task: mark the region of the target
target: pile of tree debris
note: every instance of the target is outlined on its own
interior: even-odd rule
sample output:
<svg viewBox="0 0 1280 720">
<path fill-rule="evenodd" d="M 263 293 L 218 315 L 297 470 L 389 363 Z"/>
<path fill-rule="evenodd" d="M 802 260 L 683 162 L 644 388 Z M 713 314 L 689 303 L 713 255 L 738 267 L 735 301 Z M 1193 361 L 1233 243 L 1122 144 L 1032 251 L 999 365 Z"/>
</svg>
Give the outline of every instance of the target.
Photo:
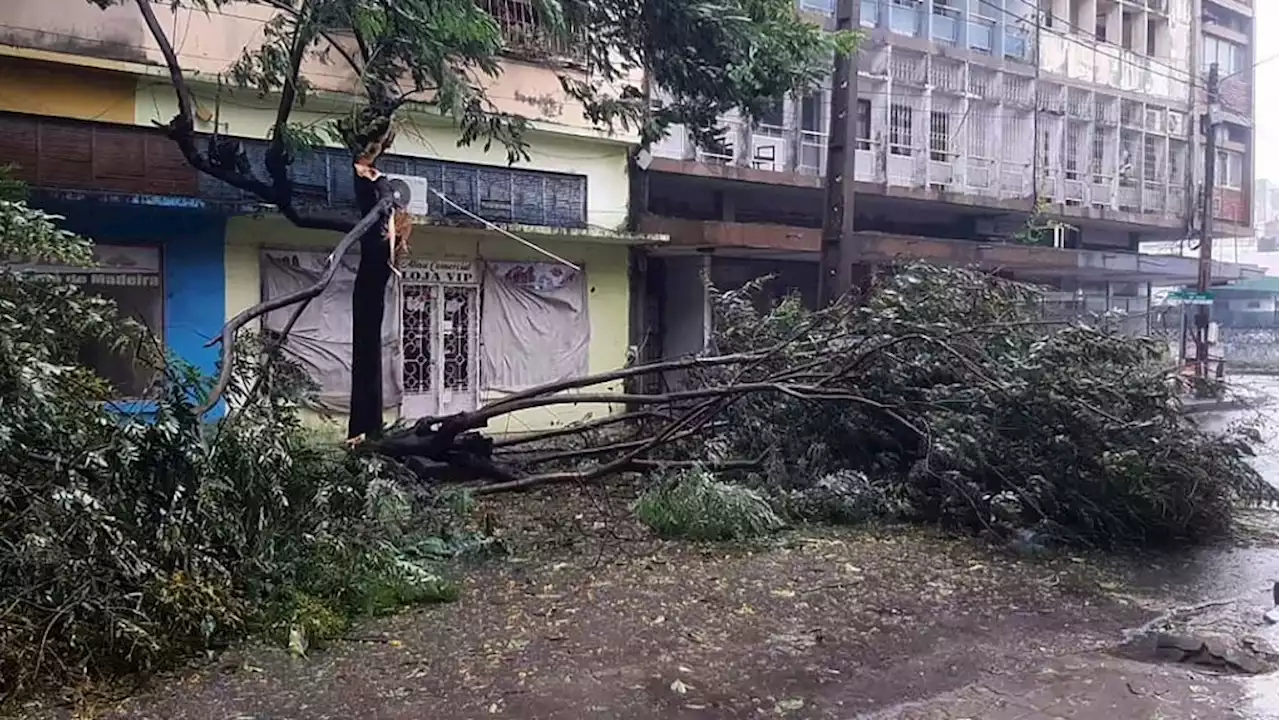
<svg viewBox="0 0 1280 720">
<path fill-rule="evenodd" d="M 760 309 L 761 281 L 714 295 L 715 344 L 703 355 L 632 367 L 529 389 L 465 413 L 423 419 L 361 443 L 356 450 L 390 457 L 432 481 L 466 479 L 482 494 L 552 483 L 601 481 L 618 474 L 697 466 L 779 497 L 798 492 L 847 493 L 854 504 L 874 503 L 910 517 L 974 531 L 1105 546 L 1203 541 L 1227 531 L 1236 505 L 1275 503 L 1278 494 L 1247 462 L 1258 433 L 1248 426 L 1211 434 L 1182 414 L 1175 375 L 1161 342 L 1114 333 L 1105 320 L 1089 326 L 1042 320 L 1037 311 L 1039 289 L 976 270 L 910 263 L 882 277 L 859 304 L 843 303 L 818 311 L 807 310 L 794 298 Z M 488 422 L 523 409 L 577 403 L 627 410 L 541 433 L 495 439 L 482 435 Z M 596 392 L 601 384 L 659 375 L 671 386 L 657 395 Z"/>
</svg>

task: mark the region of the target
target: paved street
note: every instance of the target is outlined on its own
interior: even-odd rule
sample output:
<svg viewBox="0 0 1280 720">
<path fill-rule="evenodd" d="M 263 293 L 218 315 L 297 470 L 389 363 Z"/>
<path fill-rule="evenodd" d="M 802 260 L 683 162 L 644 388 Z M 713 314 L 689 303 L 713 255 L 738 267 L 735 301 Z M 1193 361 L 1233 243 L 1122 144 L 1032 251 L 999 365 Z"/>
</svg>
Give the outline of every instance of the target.
<svg viewBox="0 0 1280 720">
<path fill-rule="evenodd" d="M 1041 720 L 1145 718 L 1168 720 L 1269 720 L 1280 717 L 1276 674 L 1254 678 L 1210 674 L 1188 665 L 1155 664 L 1114 657 L 1101 648 L 1095 652 L 1047 660 L 1041 669 L 1011 676 L 992 677 L 925 701 L 901 705 L 870 716 L 876 720 Z M 1280 634 L 1261 617 L 1271 603 L 1271 584 L 1280 573 L 1277 549 L 1273 541 L 1263 546 L 1206 549 L 1175 565 L 1162 565 L 1156 573 L 1161 584 L 1174 587 L 1179 599 L 1187 605 L 1237 597 L 1235 602 L 1208 611 L 1189 623 L 1196 632 L 1262 635 L 1280 647 Z M 1258 450 L 1255 466 L 1275 483 L 1280 481 L 1280 434 L 1276 419 L 1280 381 L 1273 377 L 1237 378 L 1242 394 L 1267 398 L 1261 408 L 1206 414 L 1197 419 L 1209 427 L 1220 427 L 1263 411 L 1266 418 L 1263 432 L 1269 443 Z M 1265 521 L 1275 528 L 1276 516 L 1272 512 Z"/>
<path fill-rule="evenodd" d="M 528 525 L 507 525 L 544 541 L 547 553 L 487 564 L 468 575 L 465 601 L 368 622 L 354 637 L 298 662 L 276 646 L 239 648 L 214 662 L 167 678 L 117 706 L 106 716 L 142 720 L 265 719 L 417 720 L 421 718 L 687 718 L 691 720 L 774 717 L 808 720 L 1129 720 L 1274 720 L 1277 678 L 1215 674 L 1194 664 L 1149 662 L 1154 653 L 1119 656 L 1122 639 L 1162 611 L 1220 601 L 1178 620 L 1175 629 L 1196 636 L 1228 637 L 1233 647 L 1250 634 L 1280 640 L 1263 619 L 1277 573 L 1276 514 L 1256 514 L 1269 531 L 1237 545 L 1150 558 L 1117 574 L 1063 558 L 1019 560 L 916 528 L 891 528 L 880 533 L 835 528 L 770 551 L 721 554 L 696 545 L 645 538 L 605 546 L 607 524 L 592 521 L 604 507 L 593 495 L 531 494 L 521 507 Z M 1256 461 L 1274 480 L 1279 462 L 1275 422 Z M 1196 415 L 1199 422 L 1221 425 L 1254 411 Z M 1275 414 L 1276 380 L 1251 378 L 1247 385 L 1270 395 Z M 583 562 L 585 546 L 598 560 Z"/>
<path fill-rule="evenodd" d="M 1114 719 L 1209 720 L 1258 717 L 1236 709 L 1246 703 L 1246 691 L 1234 680 L 1200 673 L 1181 666 L 1158 666 L 1096 654 L 1049 660 L 1041 670 L 1018 677 L 993 678 L 925 702 L 903 706 L 870 717 L 874 720 L 1021 720 Z"/>
</svg>

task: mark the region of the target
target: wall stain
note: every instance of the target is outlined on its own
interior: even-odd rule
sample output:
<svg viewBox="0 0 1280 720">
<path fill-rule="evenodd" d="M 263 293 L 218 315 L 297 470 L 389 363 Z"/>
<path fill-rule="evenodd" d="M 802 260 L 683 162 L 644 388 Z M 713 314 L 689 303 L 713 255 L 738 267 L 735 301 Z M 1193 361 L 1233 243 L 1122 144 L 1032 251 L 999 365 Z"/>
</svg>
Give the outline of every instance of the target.
<svg viewBox="0 0 1280 720">
<path fill-rule="evenodd" d="M 97 58 L 101 59 L 148 64 L 154 64 L 142 49 L 130 44 L 124 39 L 114 39 L 90 40 L 66 35 L 35 30 L 14 30 L 0 33 L 0 44 Z"/>
</svg>

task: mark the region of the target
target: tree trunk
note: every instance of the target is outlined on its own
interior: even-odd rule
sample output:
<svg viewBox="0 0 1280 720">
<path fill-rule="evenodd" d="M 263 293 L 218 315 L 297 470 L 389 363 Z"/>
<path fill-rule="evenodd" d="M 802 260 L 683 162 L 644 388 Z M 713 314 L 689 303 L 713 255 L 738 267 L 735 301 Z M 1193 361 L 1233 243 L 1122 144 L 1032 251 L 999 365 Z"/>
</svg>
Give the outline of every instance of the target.
<svg viewBox="0 0 1280 720">
<path fill-rule="evenodd" d="M 371 439 L 379 436 L 383 426 L 382 347 L 381 332 L 385 310 L 385 291 L 391 275 L 391 247 L 387 233 L 387 222 L 379 221 L 360 238 L 361 257 L 354 285 L 352 303 L 352 369 L 348 437 L 364 436 Z M 392 194 L 389 182 L 384 176 L 373 182 L 356 173 L 354 179 L 357 204 L 361 215 L 370 212 L 381 197 Z"/>
</svg>

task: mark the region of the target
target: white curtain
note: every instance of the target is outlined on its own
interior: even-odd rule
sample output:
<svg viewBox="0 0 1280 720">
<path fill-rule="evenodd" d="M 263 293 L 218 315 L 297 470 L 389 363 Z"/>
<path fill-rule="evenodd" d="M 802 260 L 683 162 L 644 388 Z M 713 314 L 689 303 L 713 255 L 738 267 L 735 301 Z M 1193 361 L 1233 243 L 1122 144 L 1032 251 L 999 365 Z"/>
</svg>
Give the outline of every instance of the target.
<svg viewBox="0 0 1280 720">
<path fill-rule="evenodd" d="M 587 374 L 590 331 L 587 309 L 586 280 L 583 273 L 556 263 L 524 263 L 492 262 L 485 265 L 481 325 L 483 349 L 481 371 L 483 389 L 510 392 Z"/>
<path fill-rule="evenodd" d="M 351 328 L 352 294 L 360 255 L 351 254 L 344 258 L 334 279 L 322 294 L 313 300 L 294 326 L 282 350 L 284 355 L 301 366 L 319 387 L 318 402 L 323 409 L 339 412 L 349 412 L 352 352 Z M 328 253 L 321 251 L 271 251 L 262 252 L 261 265 L 263 299 L 275 298 L 304 288 L 316 282 L 324 272 Z M 399 286 L 394 275 L 387 288 L 386 307 L 382 329 L 383 359 L 383 395 L 385 408 L 398 407 L 403 394 Z M 265 328 L 277 332 L 281 331 L 294 310 L 292 306 L 269 313 L 265 319 Z"/>
</svg>

